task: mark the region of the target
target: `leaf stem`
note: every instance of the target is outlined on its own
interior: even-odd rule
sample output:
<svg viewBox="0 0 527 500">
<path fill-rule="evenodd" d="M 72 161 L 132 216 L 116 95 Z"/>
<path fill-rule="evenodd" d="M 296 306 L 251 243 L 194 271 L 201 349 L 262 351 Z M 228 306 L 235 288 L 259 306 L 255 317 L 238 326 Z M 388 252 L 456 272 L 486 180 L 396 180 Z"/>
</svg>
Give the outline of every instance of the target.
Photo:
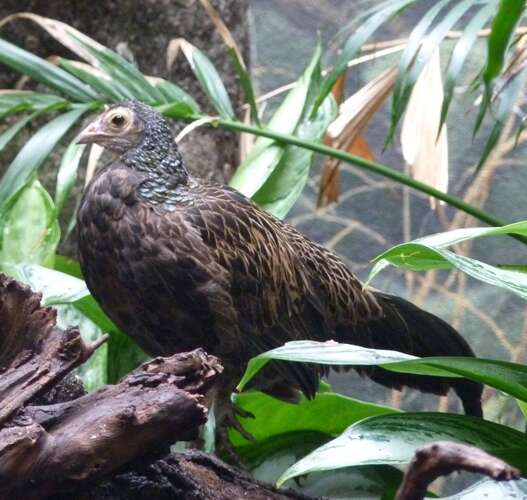
<svg viewBox="0 0 527 500">
<path fill-rule="evenodd" d="M 279 133 L 265 128 L 260 128 L 237 121 L 221 119 L 216 119 L 210 124 L 225 129 L 248 133 L 273 139 L 280 143 L 294 145 L 325 155 L 335 158 L 363 169 L 393 180 L 400 184 L 408 186 L 420 192 L 427 194 L 452 206 L 492 226 L 501 226 L 507 223 L 486 212 L 469 204 L 460 198 L 441 191 L 425 183 L 419 181 L 401 172 L 389 167 L 331 147 L 321 143 L 303 140 L 293 135 Z"/>
</svg>

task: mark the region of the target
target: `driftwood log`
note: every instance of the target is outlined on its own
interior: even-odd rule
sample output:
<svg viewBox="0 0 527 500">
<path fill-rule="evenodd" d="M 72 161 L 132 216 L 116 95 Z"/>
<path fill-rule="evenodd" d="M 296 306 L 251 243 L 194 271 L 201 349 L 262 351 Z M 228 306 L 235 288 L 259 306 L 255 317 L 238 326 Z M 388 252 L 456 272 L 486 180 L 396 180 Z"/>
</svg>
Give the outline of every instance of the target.
<svg viewBox="0 0 527 500">
<path fill-rule="evenodd" d="M 169 455 L 170 443 L 198 439 L 200 426 L 206 421 L 205 393 L 223 369 L 219 360 L 201 350 L 155 359 L 134 370 L 117 384 L 87 395 L 71 371 L 89 358 L 101 342 L 88 346 L 75 328 L 63 330 L 56 326 L 56 311 L 40 306 L 40 295 L 4 275 L 0 277 L 0 499 L 81 498 L 143 498 L 153 494 L 155 498 L 234 499 L 251 491 L 251 499 L 303 498 L 292 492 L 282 492 L 254 481 L 247 474 L 199 452 Z"/>
<path fill-rule="evenodd" d="M 248 473 L 226 464 L 214 457 L 195 450 L 171 454 L 169 448 L 172 442 L 195 440 L 206 418 L 205 393 L 223 369 L 219 360 L 200 350 L 152 360 L 130 373 L 117 384 L 107 386 L 94 393 L 86 394 L 82 385 L 71 372 L 86 360 L 105 339 L 91 345 L 85 344 L 76 328 L 62 330 L 56 326 L 56 311 L 40 306 L 40 295 L 0 273 L 0 500 L 29 500 L 49 498 L 56 500 L 128 500 L 150 498 L 158 500 L 186 499 L 193 500 L 235 500 L 241 498 L 264 500 L 307 499 L 304 495 L 291 491 L 277 489 L 254 480 Z M 485 473 L 500 481 L 518 477 L 518 471 L 505 463 L 475 448 L 455 443 L 434 443 L 418 451 L 403 480 L 396 500 L 414 500 L 422 498 L 429 484 L 436 478 L 456 470 L 467 470 Z"/>
</svg>

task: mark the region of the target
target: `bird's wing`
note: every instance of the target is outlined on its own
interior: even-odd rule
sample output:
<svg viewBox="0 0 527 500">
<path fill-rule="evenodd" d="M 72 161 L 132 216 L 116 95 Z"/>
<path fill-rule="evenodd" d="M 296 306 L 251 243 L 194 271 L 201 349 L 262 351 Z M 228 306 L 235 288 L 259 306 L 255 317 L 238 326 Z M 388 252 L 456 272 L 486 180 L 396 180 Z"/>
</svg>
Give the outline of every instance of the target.
<svg viewBox="0 0 527 500">
<path fill-rule="evenodd" d="M 267 214 L 238 192 L 221 186 L 200 183 L 194 187 L 194 202 L 185 209 L 185 219 L 200 232 L 202 240 L 208 247 L 215 260 L 230 275 L 230 291 L 245 345 L 251 355 L 279 346 L 290 340 L 308 339 L 325 341 L 335 337 L 337 324 L 348 324 L 373 318 L 379 313 L 376 300 L 335 255 L 307 239 L 290 226 Z M 290 375 L 303 389 L 306 394 L 311 394 L 316 386 L 316 374 L 313 369 L 293 364 L 286 367 Z"/>
</svg>

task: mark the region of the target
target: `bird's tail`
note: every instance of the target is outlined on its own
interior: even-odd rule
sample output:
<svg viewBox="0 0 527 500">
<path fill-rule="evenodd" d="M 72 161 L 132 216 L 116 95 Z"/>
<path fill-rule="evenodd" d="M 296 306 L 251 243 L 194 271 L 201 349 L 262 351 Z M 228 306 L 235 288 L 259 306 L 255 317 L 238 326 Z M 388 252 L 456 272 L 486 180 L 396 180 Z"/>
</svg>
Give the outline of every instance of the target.
<svg viewBox="0 0 527 500">
<path fill-rule="evenodd" d="M 436 316 L 423 310 L 404 299 L 380 292 L 373 292 L 384 312 L 383 318 L 376 321 L 371 321 L 358 327 L 354 334 L 354 339 L 360 339 L 360 344 L 375 348 L 395 350 L 421 357 L 440 356 L 474 356 L 472 349 L 460 334 L 450 325 Z M 482 385 L 466 379 L 422 376 L 390 372 L 378 367 L 364 367 L 358 370 L 382 385 L 395 388 L 407 386 L 426 392 L 443 395 L 452 387 L 461 399 L 466 414 L 482 417 L 481 403 Z M 344 341 L 353 342 L 348 336 Z"/>
</svg>

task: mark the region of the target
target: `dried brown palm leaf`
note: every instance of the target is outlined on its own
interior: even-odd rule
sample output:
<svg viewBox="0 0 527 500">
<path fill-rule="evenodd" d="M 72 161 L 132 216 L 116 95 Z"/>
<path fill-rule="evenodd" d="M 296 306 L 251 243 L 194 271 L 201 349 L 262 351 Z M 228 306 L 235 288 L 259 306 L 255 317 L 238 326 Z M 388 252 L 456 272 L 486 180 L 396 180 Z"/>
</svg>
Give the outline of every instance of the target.
<svg viewBox="0 0 527 500">
<path fill-rule="evenodd" d="M 390 67 L 347 99 L 340 104 L 338 116 L 328 128 L 325 142 L 334 147 L 372 160 L 373 156 L 362 134 L 372 118 L 389 95 L 393 87 L 396 75 L 396 67 Z M 340 175 L 338 174 L 340 161 L 334 159 L 330 159 L 323 165 L 318 198 L 317 206 L 321 207 L 338 200 Z M 338 91 L 339 80 L 338 79 L 333 92 Z"/>
<path fill-rule="evenodd" d="M 401 139 L 403 156 L 410 169 L 411 175 L 416 179 L 443 191 L 447 191 L 448 185 L 448 145 L 446 123 L 442 127 L 440 133 L 438 134 L 443 96 L 443 88 L 441 76 L 439 51 L 436 51 L 424 68 L 417 80 L 412 91 L 405 114 L 401 132 Z M 436 198 L 430 198 L 431 207 L 436 207 Z"/>
</svg>

